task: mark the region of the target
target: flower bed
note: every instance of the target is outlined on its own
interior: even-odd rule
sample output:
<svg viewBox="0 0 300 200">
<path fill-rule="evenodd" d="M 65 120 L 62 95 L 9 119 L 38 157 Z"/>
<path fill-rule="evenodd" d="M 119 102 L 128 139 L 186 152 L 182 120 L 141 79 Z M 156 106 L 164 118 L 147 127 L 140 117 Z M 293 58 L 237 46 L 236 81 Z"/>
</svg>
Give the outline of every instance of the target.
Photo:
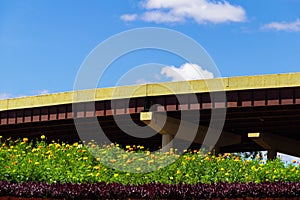
<svg viewBox="0 0 300 200">
<path fill-rule="evenodd" d="M 80 197 L 85 198 L 170 198 L 174 197 L 187 198 L 213 198 L 260 197 L 296 197 L 300 195 L 299 187 L 300 177 L 299 173 L 300 167 L 298 163 L 286 164 L 278 159 L 266 162 L 257 158 L 252 160 L 248 160 L 236 155 L 228 154 L 217 156 L 209 154 L 204 154 L 198 151 L 188 151 L 181 157 L 175 150 L 165 153 L 158 152 L 152 153 L 146 150 L 141 146 L 126 146 L 124 151 L 115 144 L 100 147 L 92 143 L 85 145 L 76 143 L 72 144 L 59 143 L 55 142 L 46 143 L 43 136 L 40 141 L 29 142 L 27 138 L 14 141 L 8 139 L 0 142 L 0 196 L 70 198 Z M 166 164 L 174 160 L 170 165 Z"/>
<path fill-rule="evenodd" d="M 193 185 L 187 184 L 182 184 L 172 185 L 156 183 L 139 185 L 140 186 L 128 185 L 124 185 L 116 183 L 105 184 L 104 182 L 91 184 L 90 183 L 80 184 L 75 184 L 69 183 L 61 184 L 35 183 L 31 182 L 23 183 L 11 183 L 2 181 L 0 184 L 0 196 L 31 197 L 42 198 L 40 197 L 59 199 L 63 198 L 66 199 L 124 199 L 128 198 L 139 199 L 155 199 L 159 198 L 166 199 L 198 199 L 227 198 L 231 199 L 238 198 L 270 198 L 274 197 L 281 198 L 291 198 L 300 196 L 300 183 L 281 182 L 267 183 L 258 183 L 260 184 L 250 183 L 246 184 L 238 183 L 197 184 Z"/>
</svg>

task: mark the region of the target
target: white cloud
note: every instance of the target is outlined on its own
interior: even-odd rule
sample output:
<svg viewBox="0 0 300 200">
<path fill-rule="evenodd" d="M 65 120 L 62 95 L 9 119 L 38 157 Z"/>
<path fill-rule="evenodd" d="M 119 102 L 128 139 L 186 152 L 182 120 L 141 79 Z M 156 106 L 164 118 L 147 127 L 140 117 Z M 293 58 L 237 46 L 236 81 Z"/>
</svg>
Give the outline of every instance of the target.
<svg viewBox="0 0 300 200">
<path fill-rule="evenodd" d="M 148 22 L 163 23 L 171 23 L 182 22 L 190 20 L 194 20 L 196 23 L 200 24 L 209 22 L 214 23 L 237 22 L 241 22 L 246 20 L 246 13 L 244 9 L 240 6 L 236 5 L 232 5 L 226 1 L 198 0 L 146 0 L 141 3 L 142 8 L 146 9 L 146 12 L 142 13 L 140 16 L 136 15 L 130 19 L 134 20 L 138 19 L 138 18 Z"/>
<path fill-rule="evenodd" d="M 29 96 L 33 96 L 40 95 L 49 94 L 49 90 L 43 89 L 45 90 L 39 90 L 30 92 L 32 93 L 31 95 L 27 95 L 21 94 L 15 95 L 8 93 L 0 93 L 0 100 L 3 99 L 18 98 Z"/>
<path fill-rule="evenodd" d="M 1 93 L 0 96 L 0 100 L 5 99 L 11 98 L 11 94 L 5 93 Z"/>
<path fill-rule="evenodd" d="M 43 89 L 45 90 L 39 90 L 35 92 L 36 95 L 40 95 L 49 94 L 49 90 Z"/>
<path fill-rule="evenodd" d="M 120 19 L 124 21 L 133 21 L 137 19 L 138 15 L 136 14 L 125 14 L 121 16 Z"/>
<path fill-rule="evenodd" d="M 137 80 L 136 79 L 135 84 L 148 84 L 153 82 L 147 80 L 143 78 Z"/>
<path fill-rule="evenodd" d="M 159 11 L 152 11 L 150 12 L 146 12 L 142 15 L 141 19 L 147 22 L 164 23 L 170 23 L 183 22 L 184 20 L 184 18 L 180 16 L 173 15 L 172 13 L 167 13 Z"/>
<path fill-rule="evenodd" d="M 214 77 L 213 73 L 209 71 L 204 69 L 200 66 L 196 64 L 186 63 L 177 68 L 174 66 L 169 66 L 163 67 L 160 73 L 162 74 L 160 75 L 165 75 L 166 77 L 171 78 L 172 81 L 194 80 L 203 79 L 207 79 L 214 78 Z"/>
<path fill-rule="evenodd" d="M 296 21 L 292 22 L 272 22 L 268 24 L 263 25 L 262 28 L 263 29 L 274 29 L 278 31 L 282 31 L 295 32 L 300 31 L 300 21 L 298 18 Z"/>
</svg>

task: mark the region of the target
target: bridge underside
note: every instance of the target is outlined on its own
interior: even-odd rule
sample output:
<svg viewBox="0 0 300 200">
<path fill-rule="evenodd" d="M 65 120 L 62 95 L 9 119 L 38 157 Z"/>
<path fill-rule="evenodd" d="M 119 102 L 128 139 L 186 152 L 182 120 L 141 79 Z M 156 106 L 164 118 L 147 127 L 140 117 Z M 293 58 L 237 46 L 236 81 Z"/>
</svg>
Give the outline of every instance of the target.
<svg viewBox="0 0 300 200">
<path fill-rule="evenodd" d="M 249 151 L 266 150 L 265 147 L 256 142 L 251 138 L 248 137 L 248 133 L 265 133 L 282 138 L 287 138 L 300 144 L 300 105 L 282 105 L 280 106 L 243 107 L 232 108 L 228 108 L 224 128 L 225 131 L 241 136 L 240 143 L 220 147 L 220 152 L 238 152 Z M 17 124 L 1 125 L 0 134 L 4 137 L 20 138 L 25 137 L 34 138 L 43 134 L 47 136 L 48 140 L 58 140 L 68 142 L 74 142 L 80 140 L 73 119 L 66 119 L 62 120 L 55 120 L 40 122 L 36 122 Z M 130 144 L 140 144 L 152 150 L 161 147 L 162 143 L 162 135 L 153 131 L 153 136 L 149 138 L 141 138 L 133 137 L 125 133 L 119 128 L 120 124 L 126 128 L 127 133 L 134 132 L 135 136 L 139 134 L 136 129 L 127 124 L 126 114 L 122 115 L 117 115 L 119 124 L 116 124 L 113 116 L 107 116 L 97 117 L 100 125 L 103 131 L 110 140 L 110 141 L 125 145 Z M 204 110 L 190 110 L 182 111 L 192 116 L 195 112 L 199 112 L 201 120 L 199 125 L 205 126 L 209 126 L 211 118 L 211 108 Z M 84 125 L 83 132 L 89 133 L 94 131 L 95 124 L 89 122 L 89 118 L 80 119 Z M 140 114 L 136 113 L 130 115 L 137 126 L 146 126 L 140 119 Z M 167 116 L 178 119 L 181 119 L 181 111 L 169 111 Z M 190 148 L 199 148 L 200 144 L 194 143 Z M 273 141 L 279 144 L 282 141 Z M 213 119 L 217 121 L 222 119 Z M 294 155 L 298 155 L 296 152 Z"/>
</svg>

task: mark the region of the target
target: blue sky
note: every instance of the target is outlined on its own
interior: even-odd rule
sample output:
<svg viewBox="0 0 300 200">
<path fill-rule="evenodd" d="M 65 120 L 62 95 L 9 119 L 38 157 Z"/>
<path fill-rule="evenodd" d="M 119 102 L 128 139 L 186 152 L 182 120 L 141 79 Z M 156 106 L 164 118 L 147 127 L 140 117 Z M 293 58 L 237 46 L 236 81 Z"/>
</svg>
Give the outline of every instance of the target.
<svg viewBox="0 0 300 200">
<path fill-rule="evenodd" d="M 299 72 L 300 66 L 300 0 L 258 0 L 244 1 L 176 0 L 114 0 L 106 1 L 102 0 L 76 1 L 67 0 L 59 1 L 46 0 L 42 1 L 34 0 L 0 0 L 0 64 L 1 68 L 0 91 L 0 98 L 5 98 L 68 91 L 72 90 L 77 71 L 85 58 L 98 44 L 113 35 L 133 28 L 152 27 L 161 27 L 176 30 L 194 39 L 205 48 L 216 64 L 223 77 L 277 73 Z M 165 52 L 151 51 L 143 51 L 130 54 L 117 60 L 106 73 L 99 87 L 105 87 L 114 86 L 123 74 L 136 66 L 152 62 L 161 63 L 165 70 L 177 69 L 178 73 L 186 74 L 187 79 L 193 79 L 184 60 Z M 127 84 L 176 80 L 170 71 L 169 76 L 162 74 L 162 69 L 157 68 L 150 73 L 139 73 Z"/>
</svg>

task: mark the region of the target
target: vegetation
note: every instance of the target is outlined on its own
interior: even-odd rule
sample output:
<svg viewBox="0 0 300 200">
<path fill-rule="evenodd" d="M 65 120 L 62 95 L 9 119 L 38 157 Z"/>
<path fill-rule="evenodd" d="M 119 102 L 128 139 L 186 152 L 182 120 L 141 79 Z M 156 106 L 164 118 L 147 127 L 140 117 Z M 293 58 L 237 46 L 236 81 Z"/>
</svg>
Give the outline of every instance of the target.
<svg viewBox="0 0 300 200">
<path fill-rule="evenodd" d="M 219 183 L 245 183 L 283 182 L 300 182 L 300 165 L 294 161 L 290 164 L 287 164 L 278 159 L 271 161 L 264 161 L 257 157 L 256 159 L 247 159 L 240 156 L 230 154 L 218 155 L 204 154 L 199 151 L 187 152 L 181 157 L 175 150 L 165 153 L 158 152 L 152 153 L 146 150 L 141 146 L 128 146 L 124 147 L 125 151 L 115 144 L 100 146 L 91 143 L 84 145 L 78 143 L 70 144 L 53 142 L 49 144 L 45 142 L 45 138 L 43 135 L 39 141 L 29 142 L 27 138 L 14 141 L 9 139 L 0 141 L 0 180 L 12 183 L 33 182 L 60 183 L 101 183 L 99 182 L 137 185 L 153 183 L 154 184 L 187 184 L 194 185 L 200 183 L 208 184 Z M 166 165 L 172 161 L 175 161 L 168 165 Z"/>
</svg>

